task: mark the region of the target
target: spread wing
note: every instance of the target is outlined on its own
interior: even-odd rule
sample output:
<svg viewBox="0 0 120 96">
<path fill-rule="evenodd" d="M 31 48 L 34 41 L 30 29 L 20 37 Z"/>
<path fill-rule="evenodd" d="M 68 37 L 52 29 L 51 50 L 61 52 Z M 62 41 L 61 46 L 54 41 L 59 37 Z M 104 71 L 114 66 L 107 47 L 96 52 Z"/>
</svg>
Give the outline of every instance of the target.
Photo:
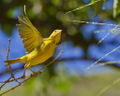
<svg viewBox="0 0 120 96">
<path fill-rule="evenodd" d="M 22 39 L 23 39 L 24 47 L 25 48 L 27 53 L 29 53 L 34 50 L 34 48 L 38 47 L 39 45 L 40 47 L 40 43 L 41 44 L 43 40 L 41 36 L 39 31 L 34 27 L 29 19 L 26 15 L 20 16 L 18 14 L 18 20 L 20 24 L 16 24 L 16 25 L 18 28 L 19 34 Z"/>
</svg>

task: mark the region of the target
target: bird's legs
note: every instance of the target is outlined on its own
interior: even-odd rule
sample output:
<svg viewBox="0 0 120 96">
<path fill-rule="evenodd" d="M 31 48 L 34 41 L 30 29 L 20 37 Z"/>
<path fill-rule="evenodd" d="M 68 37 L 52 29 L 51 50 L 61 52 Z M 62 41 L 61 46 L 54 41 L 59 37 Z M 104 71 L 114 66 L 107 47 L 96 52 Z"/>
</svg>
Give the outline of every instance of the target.
<svg viewBox="0 0 120 96">
<path fill-rule="evenodd" d="M 38 76 L 37 75 L 37 73 L 33 71 L 30 67 L 30 63 L 26 63 L 28 64 L 25 64 L 24 68 L 24 72 L 22 78 L 25 78 L 26 69 L 27 67 L 29 71 L 30 70 L 33 74 L 34 77 Z"/>
<path fill-rule="evenodd" d="M 35 77 L 37 76 L 37 73 L 33 71 L 29 66 L 28 69 L 29 70 L 33 73 L 34 78 Z"/>
<path fill-rule="evenodd" d="M 30 67 L 30 63 L 26 63 L 24 66 L 24 72 L 22 76 L 22 78 L 25 78 L 26 68 Z"/>
<path fill-rule="evenodd" d="M 26 67 L 24 65 L 24 72 L 22 76 L 22 78 L 25 78 Z"/>
</svg>

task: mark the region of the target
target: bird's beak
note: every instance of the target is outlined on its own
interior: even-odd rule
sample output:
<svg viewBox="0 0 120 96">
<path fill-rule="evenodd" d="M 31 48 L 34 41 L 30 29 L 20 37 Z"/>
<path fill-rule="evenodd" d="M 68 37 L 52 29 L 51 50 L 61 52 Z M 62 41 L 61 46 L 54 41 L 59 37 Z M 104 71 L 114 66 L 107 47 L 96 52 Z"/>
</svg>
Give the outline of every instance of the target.
<svg viewBox="0 0 120 96">
<path fill-rule="evenodd" d="M 58 32 L 62 32 L 62 30 L 58 30 Z"/>
</svg>

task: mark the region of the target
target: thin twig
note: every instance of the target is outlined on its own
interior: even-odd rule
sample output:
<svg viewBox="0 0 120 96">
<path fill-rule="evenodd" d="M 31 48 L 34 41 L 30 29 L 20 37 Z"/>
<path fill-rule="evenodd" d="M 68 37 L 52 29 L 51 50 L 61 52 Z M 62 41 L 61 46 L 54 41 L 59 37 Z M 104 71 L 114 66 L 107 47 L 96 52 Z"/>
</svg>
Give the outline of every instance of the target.
<svg viewBox="0 0 120 96">
<path fill-rule="evenodd" d="M 29 79 L 30 79 L 35 76 L 34 74 L 36 74 L 36 73 L 32 74 L 30 76 L 27 76 L 29 77 L 17 85 L 2 93 L 0 95 L 1 96 L 7 93 L 12 90 L 13 90 L 21 85 L 26 81 Z M 44 72 L 48 70 L 46 70 L 42 72 L 38 71 L 37 73 L 38 76 L 38 74 L 42 74 Z"/>
<path fill-rule="evenodd" d="M 96 22 L 92 22 L 80 20 L 67 20 L 68 22 L 77 23 L 90 24 L 99 25 L 103 26 L 104 25 L 109 26 L 113 26 L 116 27 L 114 26 L 120 27 L 120 25 L 116 24 L 112 24 L 104 23 Z"/>
<path fill-rule="evenodd" d="M 106 57 L 117 50 L 120 49 L 120 44 L 119 46 L 115 48 L 111 51 L 103 56 L 99 59 L 86 68 L 86 70 L 88 70 L 93 67 L 100 61 L 104 58 Z"/>
<path fill-rule="evenodd" d="M 10 38 L 9 41 L 7 52 L 7 57 L 6 55 L 7 60 L 8 60 L 10 48 L 10 44 L 11 40 Z M 0 87 L 0 91 L 2 87 L 6 85 L 5 84 L 12 78 L 12 76 L 7 79 L 9 80 L 4 81 L 2 85 Z M 11 66 L 9 64 L 9 69 L 11 72 Z M 12 72 L 11 73 L 12 75 Z"/>
<path fill-rule="evenodd" d="M 6 85 L 4 84 L 7 84 L 10 80 L 12 77 L 13 76 L 9 77 L 6 81 L 1 81 L 0 83 L 4 83 L 0 86 L 0 91 L 2 87 Z M 17 70 L 14 75 L 18 72 Z M 14 82 L 14 79 L 13 80 Z"/>
<path fill-rule="evenodd" d="M 12 90 L 13 90 L 18 87 L 20 86 L 26 81 L 34 76 L 32 73 L 29 77 L 17 85 L 4 92 L 0 94 L 0 96 L 1 96 L 11 91 Z M 40 74 L 42 73 L 44 72 L 40 72 Z"/>
<path fill-rule="evenodd" d="M 93 5 L 98 2 L 103 1 L 101 0 L 97 0 L 95 1 L 90 3 L 83 6 L 78 7 L 72 10 L 66 12 L 65 15 L 75 11 L 77 11 L 89 6 Z"/>
<path fill-rule="evenodd" d="M 44 67 L 42 67 L 40 71 L 46 68 L 51 64 L 57 60 L 59 56 L 63 53 L 62 49 L 58 55 L 57 55 L 55 59 L 54 59 L 50 62 Z"/>
<path fill-rule="evenodd" d="M 9 69 L 11 73 L 11 77 L 10 77 L 5 81 L 3 83 L 0 87 L 0 91 L 1 89 L 1 88 L 5 86 L 5 84 L 6 84 L 11 80 L 9 79 L 14 78 L 14 80 L 18 82 L 15 78 L 13 73 L 12 70 L 10 63 L 9 65 Z M 10 45 L 11 39 L 9 39 L 9 43 L 8 46 L 6 59 L 8 60 L 9 56 L 10 49 Z M 15 74 L 18 72 L 17 70 Z"/>
<path fill-rule="evenodd" d="M 120 76 L 119 78 L 115 80 L 110 84 L 106 86 L 106 87 L 101 89 L 99 93 L 98 91 L 96 96 L 102 96 L 104 93 L 117 84 L 120 83 Z"/>
<path fill-rule="evenodd" d="M 41 72 L 42 70 L 46 68 L 51 64 L 55 62 L 63 52 L 62 49 L 58 55 L 57 55 L 55 59 L 54 59 L 45 66 L 41 68 L 37 73 L 36 71 L 37 74 Z M 16 78 L 17 80 L 21 79 L 25 79 L 22 77 L 23 76 Z M 9 80 L 9 82 L 13 82 L 15 80 Z M 0 82 L 1 83 L 4 81 Z"/>
<path fill-rule="evenodd" d="M 14 74 L 13 74 L 11 65 L 8 63 L 9 69 L 11 73 L 11 77 L 14 78 L 15 81 L 19 83 L 21 83 L 19 81 L 15 79 Z M 8 60 L 10 49 L 10 45 L 11 39 L 10 37 L 9 41 L 7 53 L 7 60 Z"/>
<path fill-rule="evenodd" d="M 22 85 L 24 82 L 33 77 L 36 75 L 37 76 L 39 74 L 41 74 L 46 71 L 48 70 L 44 70 L 42 69 L 44 69 L 50 65 L 50 64 L 54 63 L 63 52 L 64 51 L 60 51 L 60 52 L 56 57 L 56 58 L 49 63 L 44 67 L 39 70 L 39 71 L 28 76 L 26 80 L 25 78 L 25 80 L 21 82 L 17 85 L 13 87 L 8 90 L 7 90 L 4 92 L 0 94 L 0 96 L 1 96 L 7 93 L 12 90 L 13 90 L 18 87 Z M 4 82 L 5 84 L 11 82 L 16 80 L 10 80 L 12 78 L 9 79 Z M 22 76 L 18 78 L 15 79 L 18 80 L 19 79 L 23 79 Z M 41 73 L 42 70 L 44 71 L 42 72 Z M 11 77 L 12 77 L 12 76 L 11 75 Z M 37 73 L 37 74 L 36 74 L 36 73 Z"/>
</svg>

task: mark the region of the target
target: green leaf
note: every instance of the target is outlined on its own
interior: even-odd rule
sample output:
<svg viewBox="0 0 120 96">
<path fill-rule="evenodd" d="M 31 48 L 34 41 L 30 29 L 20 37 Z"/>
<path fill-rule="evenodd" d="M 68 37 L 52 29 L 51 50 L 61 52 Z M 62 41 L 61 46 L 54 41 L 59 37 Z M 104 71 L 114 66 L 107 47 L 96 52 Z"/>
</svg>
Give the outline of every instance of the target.
<svg viewBox="0 0 120 96">
<path fill-rule="evenodd" d="M 11 35 L 13 30 L 14 25 L 10 24 L 5 22 L 6 23 L 2 23 L 1 26 L 2 31 L 4 31 L 7 35 Z"/>
<path fill-rule="evenodd" d="M 13 13 L 14 13 L 14 9 L 9 9 L 6 14 L 8 18 L 12 18 L 13 19 L 14 18 Z"/>
<path fill-rule="evenodd" d="M 58 5 L 59 5 L 61 0 L 51 0 L 52 3 L 57 6 Z"/>
<path fill-rule="evenodd" d="M 36 79 L 34 78 L 32 78 L 28 80 L 25 84 L 26 90 L 25 89 L 26 96 L 30 96 L 30 95 L 33 91 L 35 89 L 35 85 Z"/>
<path fill-rule="evenodd" d="M 95 2 L 95 1 L 99 1 L 97 0 L 91 0 L 92 3 L 95 3 L 94 6 L 95 13 L 95 17 L 99 15 L 101 11 L 103 5 L 106 0 L 100 0 L 100 1 L 96 3 Z"/>
<path fill-rule="evenodd" d="M 68 81 L 61 81 L 63 80 L 59 81 L 56 85 L 56 89 L 57 89 L 62 92 L 68 92 L 70 89 L 70 82 Z"/>
<path fill-rule="evenodd" d="M 120 1 L 118 0 L 114 0 L 113 7 L 113 17 L 115 18 L 120 12 Z"/>
</svg>

